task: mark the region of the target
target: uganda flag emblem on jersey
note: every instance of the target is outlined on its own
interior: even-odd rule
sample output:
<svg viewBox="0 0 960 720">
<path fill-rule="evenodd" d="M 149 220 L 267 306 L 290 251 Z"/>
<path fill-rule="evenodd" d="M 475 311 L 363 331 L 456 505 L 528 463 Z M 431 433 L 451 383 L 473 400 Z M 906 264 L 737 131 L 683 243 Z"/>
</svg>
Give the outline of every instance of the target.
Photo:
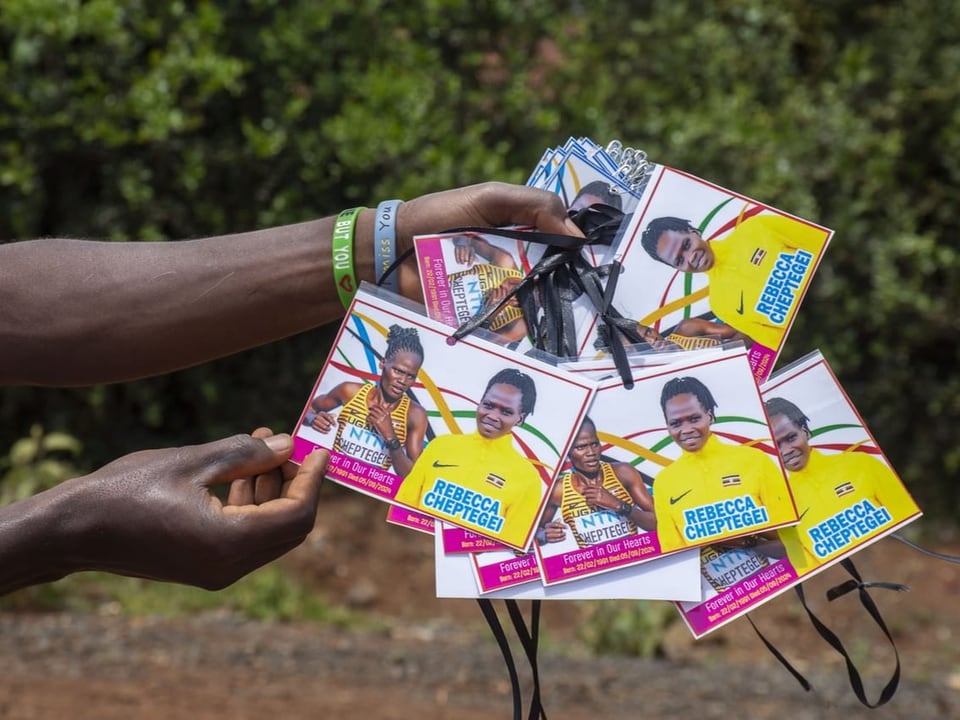
<svg viewBox="0 0 960 720">
<path fill-rule="evenodd" d="M 489 473 L 486 477 L 486 482 L 498 488 L 503 488 L 505 484 L 505 478 L 502 477 L 493 473 Z"/>
<path fill-rule="evenodd" d="M 767 253 L 767 251 L 761 248 L 756 248 L 753 253 L 750 259 L 750 263 L 756 266 L 760 266 Z"/>
<path fill-rule="evenodd" d="M 854 492 L 854 485 L 850 482 L 844 482 L 839 485 L 835 487 L 835 492 L 837 497 L 841 497 L 847 494 Z"/>
<path fill-rule="evenodd" d="M 741 485 L 741 476 L 738 474 L 732 474 L 721 477 L 723 487 L 732 487 Z"/>
</svg>

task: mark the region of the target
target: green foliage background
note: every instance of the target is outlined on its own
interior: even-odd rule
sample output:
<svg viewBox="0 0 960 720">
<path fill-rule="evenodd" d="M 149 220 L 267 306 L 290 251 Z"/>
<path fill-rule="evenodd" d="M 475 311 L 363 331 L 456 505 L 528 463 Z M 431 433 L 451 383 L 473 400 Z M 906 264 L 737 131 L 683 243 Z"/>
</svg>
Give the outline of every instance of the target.
<svg viewBox="0 0 960 720">
<path fill-rule="evenodd" d="M 241 231 L 331 214 L 344 207 L 493 179 L 523 182 L 544 149 L 579 135 L 641 147 L 653 158 L 835 229 L 837 234 L 810 291 L 781 363 L 822 348 L 888 455 L 928 513 L 956 521 L 960 497 L 960 376 L 957 372 L 960 287 L 960 5 L 950 0 L 891 2 L 783 0 L 560 2 L 553 0 L 296 1 L 0 0 L 0 239 L 60 236 L 156 241 Z M 161 378 L 130 384 L 67 390 L 7 388 L 0 395 L 0 454 L 39 425 L 83 440 L 82 466 L 91 468 L 134 449 L 206 440 L 262 425 L 288 430 L 324 357 L 331 333 L 329 328 Z"/>
</svg>

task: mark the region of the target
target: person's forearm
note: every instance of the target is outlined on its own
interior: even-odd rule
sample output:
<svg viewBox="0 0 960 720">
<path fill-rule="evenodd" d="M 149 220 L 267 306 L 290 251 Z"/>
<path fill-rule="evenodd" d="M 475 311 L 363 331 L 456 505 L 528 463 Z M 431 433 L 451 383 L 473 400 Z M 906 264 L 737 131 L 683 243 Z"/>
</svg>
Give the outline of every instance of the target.
<svg viewBox="0 0 960 720">
<path fill-rule="evenodd" d="M 632 521 L 639 527 L 648 531 L 653 531 L 657 529 L 657 524 L 656 517 L 653 511 L 644 509 L 638 505 L 634 505 L 628 519 Z"/>
<path fill-rule="evenodd" d="M 78 385 L 140 378 L 182 368 L 285 337 L 341 317 L 343 312 L 334 283 L 331 238 L 335 217 L 299 224 L 215 238 L 159 243 L 111 243 L 48 239 L 0 245 L 0 384 Z M 456 227 L 531 224 L 546 232 L 581 234 L 556 194 L 534 188 L 492 182 L 425 195 L 403 203 L 396 212 L 397 257 L 412 248 L 412 237 Z M 357 281 L 374 281 L 374 209 L 361 212 L 354 235 L 354 264 Z M 413 258 L 398 270 L 400 292 L 410 299 L 423 299 Z"/>
<path fill-rule="evenodd" d="M 0 508 L 0 595 L 32 585 L 59 579 L 70 572 L 63 550 L 65 544 L 62 540 L 64 525 L 61 521 L 65 512 L 64 493 L 57 488 Z"/>
<path fill-rule="evenodd" d="M 185 241 L 116 243 L 50 239 L 0 245 L 0 384 L 72 385 L 133 379 L 177 369 L 269 342 L 337 319 L 344 313 L 334 286 L 330 240 L 333 217 L 299 224 L 221 237 Z M 360 216 L 355 233 L 355 266 L 358 279 L 373 280 L 372 209 Z M 51 346 L 62 348 L 62 352 L 50 353 Z"/>
</svg>

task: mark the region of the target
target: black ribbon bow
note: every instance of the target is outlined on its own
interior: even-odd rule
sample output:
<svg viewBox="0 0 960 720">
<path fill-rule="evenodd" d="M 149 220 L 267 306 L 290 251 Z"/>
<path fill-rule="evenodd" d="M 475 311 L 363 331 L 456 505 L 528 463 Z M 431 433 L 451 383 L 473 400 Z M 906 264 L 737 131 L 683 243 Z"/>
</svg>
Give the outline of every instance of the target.
<svg viewBox="0 0 960 720">
<path fill-rule="evenodd" d="M 579 353 L 572 308 L 573 302 L 585 294 L 589 298 L 610 340 L 609 350 L 625 386 L 629 388 L 633 386 L 625 345 L 642 341 L 634 321 L 627 320 L 611 306 L 621 269 L 617 261 L 596 268 L 584 259 L 582 249 L 588 246 L 612 247 L 618 238 L 626 216 L 619 209 L 603 204 L 594 204 L 569 213 L 570 218 L 585 233 L 583 238 L 532 231 L 522 231 L 500 228 L 458 228 L 448 232 L 480 232 L 549 246 L 542 257 L 510 292 L 504 294 L 497 302 L 486 305 L 454 331 L 452 338 L 460 339 L 489 322 L 515 297 L 523 315 L 535 347 L 557 357 L 576 357 Z"/>
</svg>

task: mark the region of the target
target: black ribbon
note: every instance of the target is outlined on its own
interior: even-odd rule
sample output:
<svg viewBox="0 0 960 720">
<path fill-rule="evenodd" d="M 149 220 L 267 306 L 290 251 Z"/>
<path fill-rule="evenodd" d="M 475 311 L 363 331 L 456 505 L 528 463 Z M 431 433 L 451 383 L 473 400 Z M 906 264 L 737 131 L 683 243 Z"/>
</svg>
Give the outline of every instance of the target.
<svg viewBox="0 0 960 720">
<path fill-rule="evenodd" d="M 869 708 L 877 708 L 887 703 L 894 695 L 898 686 L 900 677 L 900 659 L 894 640 L 868 590 L 872 587 L 902 591 L 909 590 L 907 586 L 893 583 L 879 582 L 864 583 L 851 559 L 847 558 L 840 563 L 853 578 L 829 590 L 826 594 L 828 601 L 832 601 L 854 590 L 858 591 L 861 603 L 884 633 L 893 649 L 896 662 L 895 668 L 890 679 L 882 690 L 876 704 L 867 700 L 861 676 L 839 638 L 811 611 L 806 602 L 802 584 L 796 586 L 795 591 L 814 628 L 845 660 L 852 689 L 861 703 Z"/>
<path fill-rule="evenodd" d="M 625 345 L 641 341 L 634 321 L 627 321 L 613 308 L 612 303 L 621 269 L 617 262 L 595 268 L 582 257 L 581 250 L 586 246 L 612 247 L 619 235 L 625 216 L 619 209 L 603 204 L 595 204 L 570 213 L 570 217 L 584 233 L 584 238 L 531 231 L 521 231 L 502 228 L 458 228 L 447 232 L 480 232 L 549 246 L 542 257 L 510 292 L 495 303 L 485 306 L 455 330 L 452 337 L 459 340 L 482 326 L 495 316 L 516 296 L 535 347 L 558 357 L 577 357 L 578 346 L 573 318 L 572 303 L 586 293 L 599 317 L 602 326 L 609 328 L 609 350 L 625 387 L 632 388 L 633 384 Z"/>
<path fill-rule="evenodd" d="M 936 552 L 923 547 L 910 541 L 903 537 L 898 533 L 893 533 L 891 537 L 913 549 L 921 553 L 937 559 L 956 564 L 960 564 L 960 557 L 952 555 Z"/>
<path fill-rule="evenodd" d="M 530 626 L 528 630 L 516 600 L 508 599 L 505 603 L 519 639 L 530 664 L 533 683 L 533 689 L 528 720 L 548 720 L 542 705 L 541 698 L 538 658 L 539 626 L 540 622 L 541 600 L 531 600 L 531 613 Z"/>
<path fill-rule="evenodd" d="M 509 644 L 498 616 L 493 606 L 492 601 L 486 598 L 478 598 L 477 602 L 499 646 L 505 662 L 511 682 L 513 702 L 513 720 L 522 720 L 522 697 L 519 679 Z"/>
<path fill-rule="evenodd" d="M 516 601 L 508 599 L 504 601 L 513 625 L 531 667 L 533 683 L 533 691 L 528 713 L 528 720 L 548 720 L 545 711 L 542 707 L 538 663 L 538 649 L 541 600 L 533 600 L 531 604 L 531 616 L 529 630 Z M 506 634 L 491 600 L 487 598 L 478 598 L 477 601 L 502 653 L 511 682 L 514 720 L 522 720 L 523 711 L 521 686 L 517 670 Z"/>
<path fill-rule="evenodd" d="M 783 654 L 776 648 L 774 644 L 763 635 L 750 616 L 746 615 L 747 619 L 760 639 L 775 658 L 787 669 L 806 691 L 810 691 L 813 687 L 802 674 L 792 666 Z"/>
</svg>

